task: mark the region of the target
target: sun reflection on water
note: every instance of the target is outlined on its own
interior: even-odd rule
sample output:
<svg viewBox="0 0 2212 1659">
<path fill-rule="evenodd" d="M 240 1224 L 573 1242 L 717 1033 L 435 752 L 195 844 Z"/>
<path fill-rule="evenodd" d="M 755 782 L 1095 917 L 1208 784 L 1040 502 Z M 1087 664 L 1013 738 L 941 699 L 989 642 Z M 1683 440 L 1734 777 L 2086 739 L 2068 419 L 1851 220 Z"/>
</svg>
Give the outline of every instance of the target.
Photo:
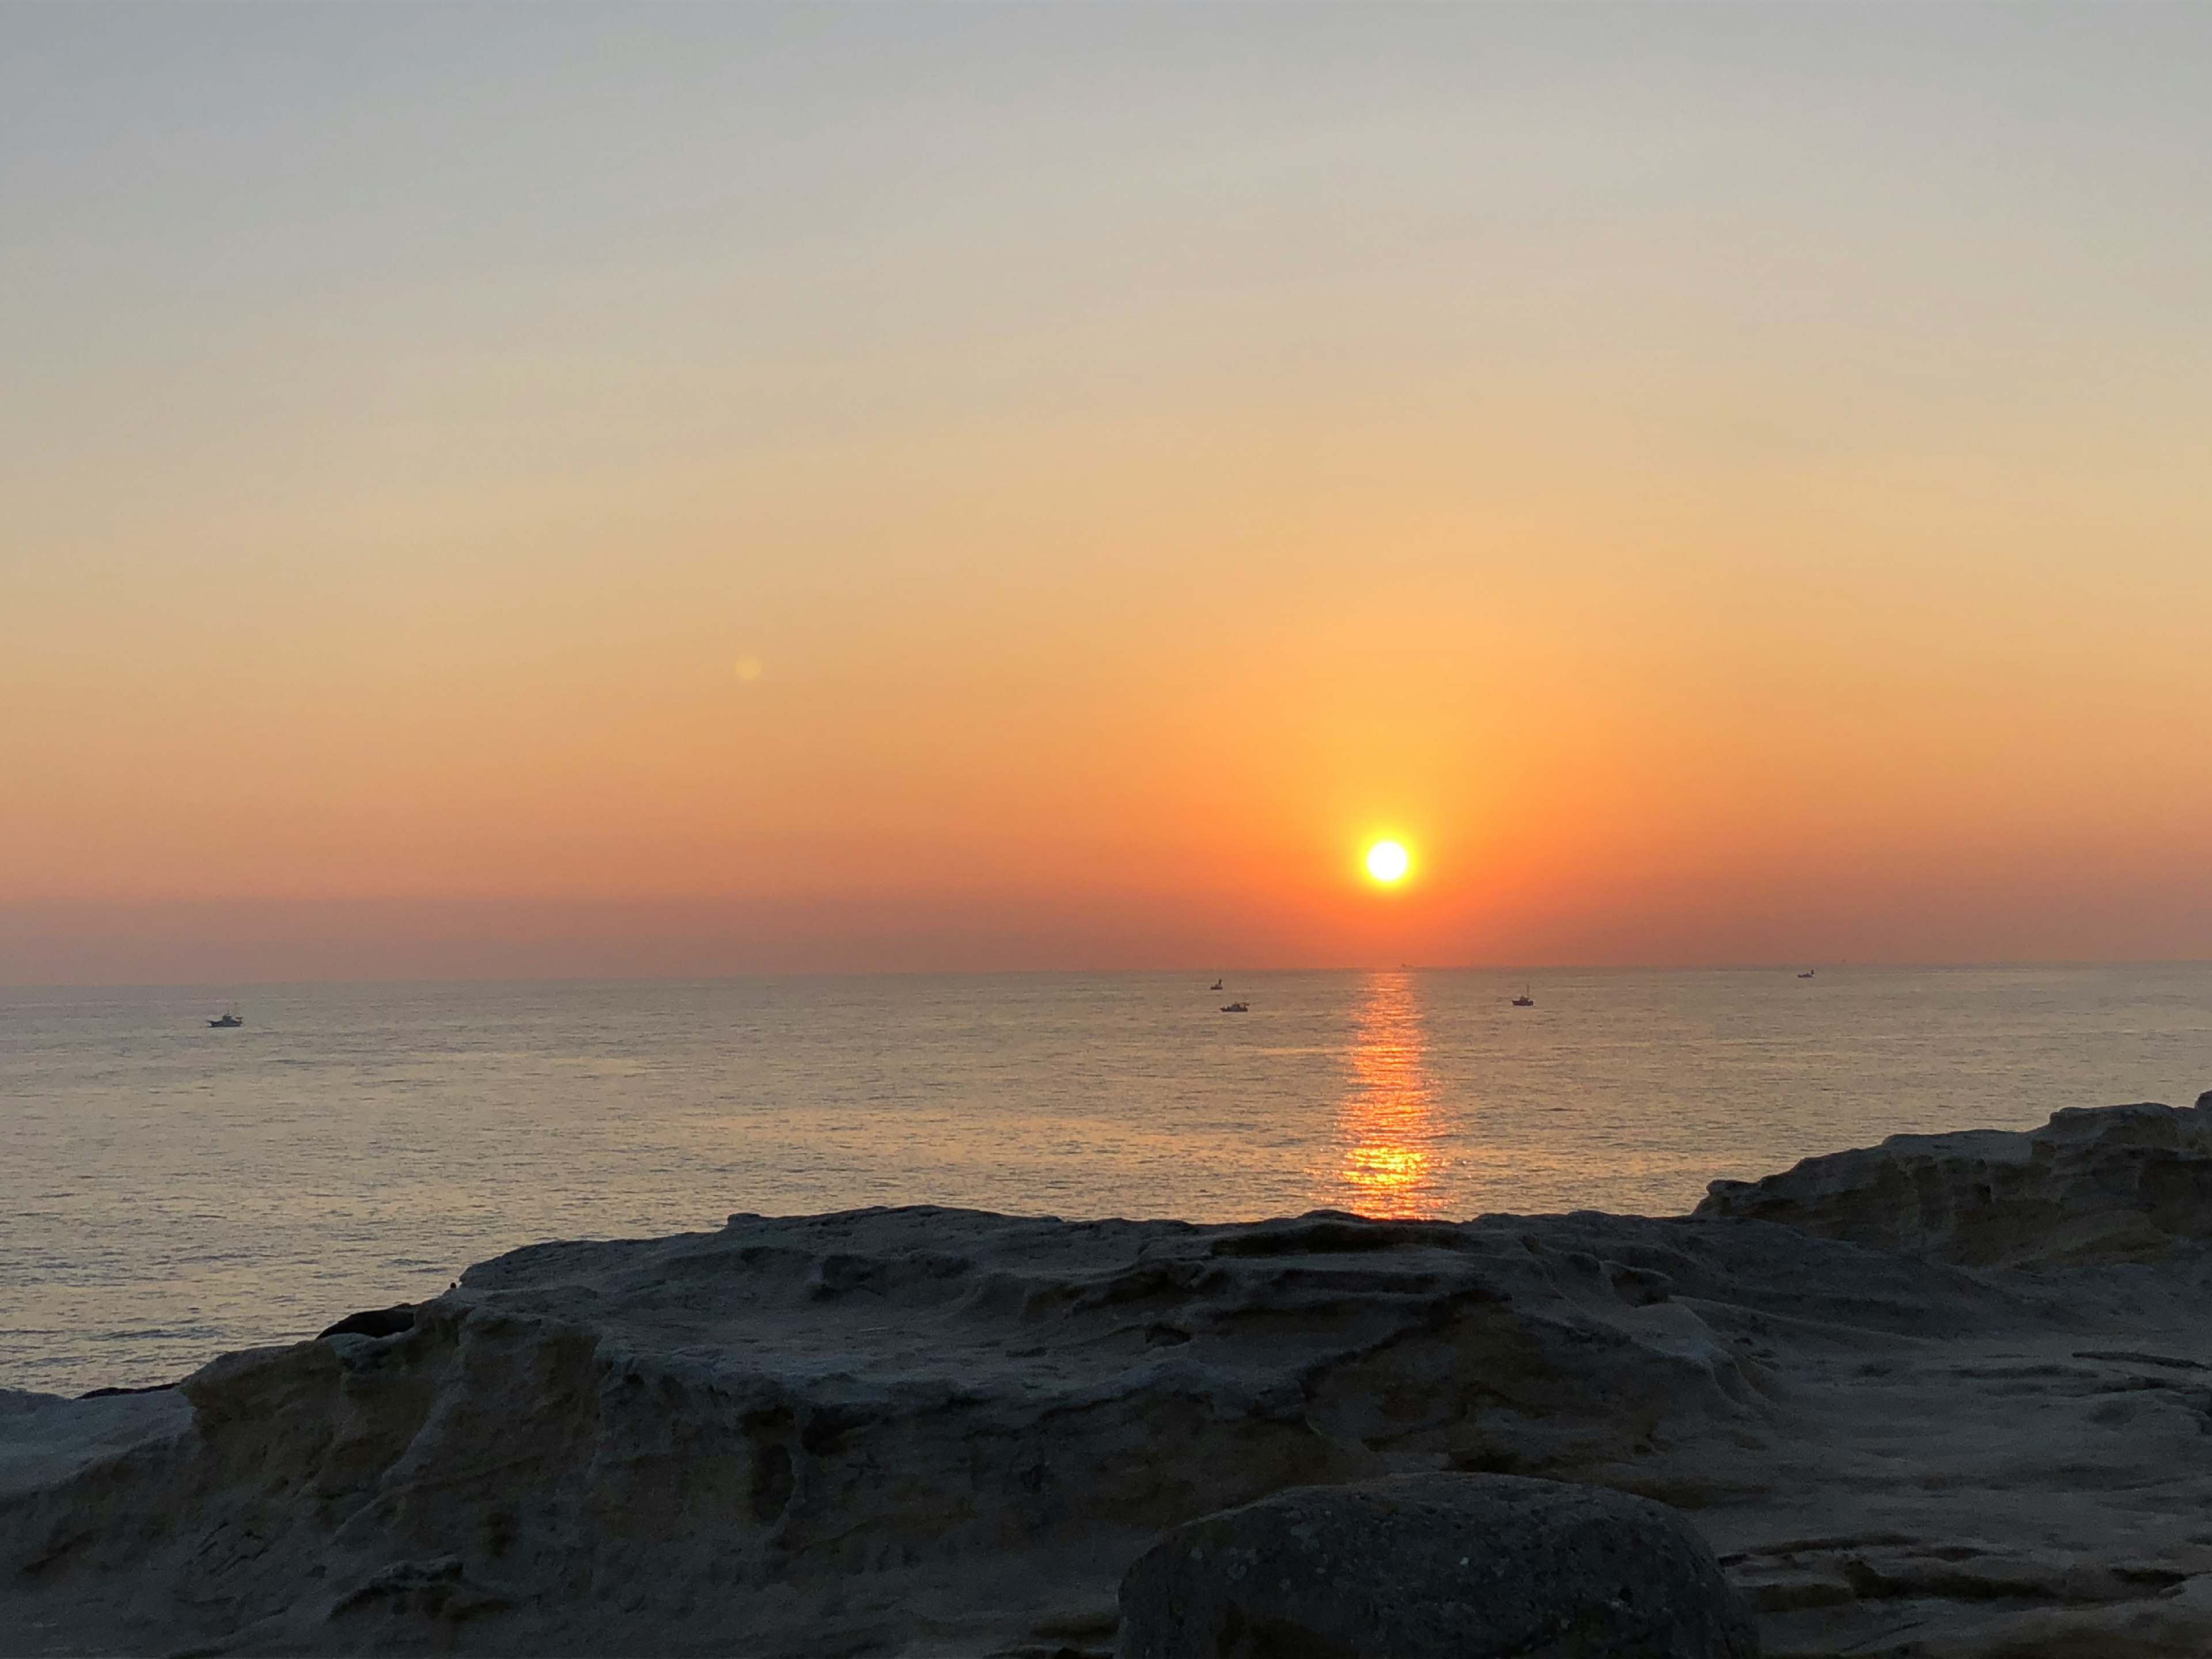
<svg viewBox="0 0 2212 1659">
<path fill-rule="evenodd" d="M 1365 1214 L 1388 1217 L 1437 1213 L 1437 1143 L 1443 1126 L 1424 1068 L 1425 1035 L 1421 1012 L 1409 975 L 1387 973 L 1372 975 L 1355 1016 L 1352 1043 L 1346 1054 L 1347 1085 L 1339 1112 L 1339 1139 L 1343 1150 L 1338 1182 L 1345 1206 Z"/>
</svg>

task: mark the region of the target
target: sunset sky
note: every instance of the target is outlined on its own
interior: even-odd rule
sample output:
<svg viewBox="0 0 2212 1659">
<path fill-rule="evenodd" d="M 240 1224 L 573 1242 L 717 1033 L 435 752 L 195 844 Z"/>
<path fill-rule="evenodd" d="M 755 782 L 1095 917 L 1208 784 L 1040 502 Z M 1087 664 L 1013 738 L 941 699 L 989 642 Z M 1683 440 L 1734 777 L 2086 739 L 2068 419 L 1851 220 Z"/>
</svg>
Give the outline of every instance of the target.
<svg viewBox="0 0 2212 1659">
<path fill-rule="evenodd" d="M 958 968 L 2212 957 L 2212 8 L 2172 6 L 969 6 L 9 8 L 0 17 L 0 979 L 21 982 Z M 1413 851 L 1403 884 L 1370 882 L 1363 854 L 1386 834 Z"/>
</svg>

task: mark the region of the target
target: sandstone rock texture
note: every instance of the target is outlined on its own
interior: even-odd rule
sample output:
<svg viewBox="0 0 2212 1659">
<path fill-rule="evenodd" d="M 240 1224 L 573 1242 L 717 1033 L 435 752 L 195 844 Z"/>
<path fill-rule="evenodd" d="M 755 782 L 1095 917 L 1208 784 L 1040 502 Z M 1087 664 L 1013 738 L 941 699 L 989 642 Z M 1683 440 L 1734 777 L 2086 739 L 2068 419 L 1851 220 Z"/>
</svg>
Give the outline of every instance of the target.
<svg viewBox="0 0 2212 1659">
<path fill-rule="evenodd" d="M 1185 1524 L 1139 1558 L 1122 1582 L 1119 1659 L 1263 1659 L 1295 1655 L 1326 1659 L 1758 1659 L 1753 1621 L 1701 1538 L 1677 1512 L 1651 1501 L 1604 1489 L 1503 1475 L 1433 1473 L 1333 1486 L 1297 1488 Z"/>
<path fill-rule="evenodd" d="M 2190 1206 L 2204 1113 L 2133 1107 L 2062 1115 L 2034 1135 L 1946 1137 L 1811 1162 L 1771 1182 L 1724 1188 L 1694 1218 L 1492 1217 L 1462 1224 L 1366 1221 L 1330 1213 L 1234 1226 L 1019 1218 L 922 1207 L 776 1219 L 741 1214 L 719 1231 L 644 1242 L 538 1245 L 476 1267 L 447 1295 L 290 1346 L 226 1355 L 170 1390 L 78 1401 L 0 1395 L 0 1653 L 1105 1655 L 1116 1644 L 1122 1574 L 1173 1528 L 1292 1488 L 1451 1471 L 1522 1474 L 1606 1486 L 1680 1509 L 1755 1611 L 1768 1655 L 2143 1656 L 2212 1653 L 2212 1229 Z"/>
<path fill-rule="evenodd" d="M 2184 1110 L 2156 1103 L 2058 1111 L 2044 1128 L 2023 1134 L 1995 1131 L 1893 1137 L 1875 1147 L 1808 1159 L 1790 1170 L 1753 1182 L 1716 1182 L 1697 1214 L 1771 1220 L 1810 1233 L 1966 1265 L 2015 1267 L 2157 1259 L 2179 1242 L 2203 1243 L 2212 1233 L 2212 1094 Z"/>
</svg>

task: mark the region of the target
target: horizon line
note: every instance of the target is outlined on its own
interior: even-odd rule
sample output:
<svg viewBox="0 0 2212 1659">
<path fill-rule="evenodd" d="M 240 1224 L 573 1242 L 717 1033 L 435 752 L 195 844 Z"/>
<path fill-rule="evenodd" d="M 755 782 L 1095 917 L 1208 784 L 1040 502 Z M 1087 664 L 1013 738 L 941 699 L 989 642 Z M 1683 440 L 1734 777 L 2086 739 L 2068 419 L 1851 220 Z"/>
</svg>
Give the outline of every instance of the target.
<svg viewBox="0 0 2212 1659">
<path fill-rule="evenodd" d="M 1513 975 L 1740 974 L 1795 972 L 1808 968 L 1826 972 L 1887 971 L 1925 973 L 2014 970 L 2212 968 L 2212 957 L 1994 958 L 1967 960 L 1872 959 L 1862 961 L 1792 958 L 1729 963 L 1402 963 L 1396 967 L 1355 964 L 1268 967 L 1249 966 L 956 969 L 905 968 L 768 970 L 717 974 L 616 975 L 566 974 L 437 976 L 384 975 L 319 976 L 284 979 L 148 981 L 0 981 L 0 994 L 21 991 L 149 991 L 202 992 L 212 989 L 286 988 L 314 986 L 676 985 L 775 981 L 908 979 L 1103 978 L 1215 974 L 1279 976 L 1396 973 Z"/>
</svg>

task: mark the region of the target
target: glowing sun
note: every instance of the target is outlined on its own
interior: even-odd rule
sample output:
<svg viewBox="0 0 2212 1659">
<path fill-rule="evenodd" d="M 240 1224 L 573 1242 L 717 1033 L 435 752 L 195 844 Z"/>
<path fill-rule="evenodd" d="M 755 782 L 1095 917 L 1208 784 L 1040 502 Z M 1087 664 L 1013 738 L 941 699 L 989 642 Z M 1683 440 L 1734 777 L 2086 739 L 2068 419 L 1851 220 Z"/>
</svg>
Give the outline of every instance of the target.
<svg viewBox="0 0 2212 1659">
<path fill-rule="evenodd" d="M 1405 876 L 1410 866 L 1409 854 L 1401 843 L 1391 840 L 1382 840 L 1373 844 L 1366 852 L 1364 861 L 1366 871 L 1376 881 L 1387 884 L 1395 883 Z"/>
</svg>

